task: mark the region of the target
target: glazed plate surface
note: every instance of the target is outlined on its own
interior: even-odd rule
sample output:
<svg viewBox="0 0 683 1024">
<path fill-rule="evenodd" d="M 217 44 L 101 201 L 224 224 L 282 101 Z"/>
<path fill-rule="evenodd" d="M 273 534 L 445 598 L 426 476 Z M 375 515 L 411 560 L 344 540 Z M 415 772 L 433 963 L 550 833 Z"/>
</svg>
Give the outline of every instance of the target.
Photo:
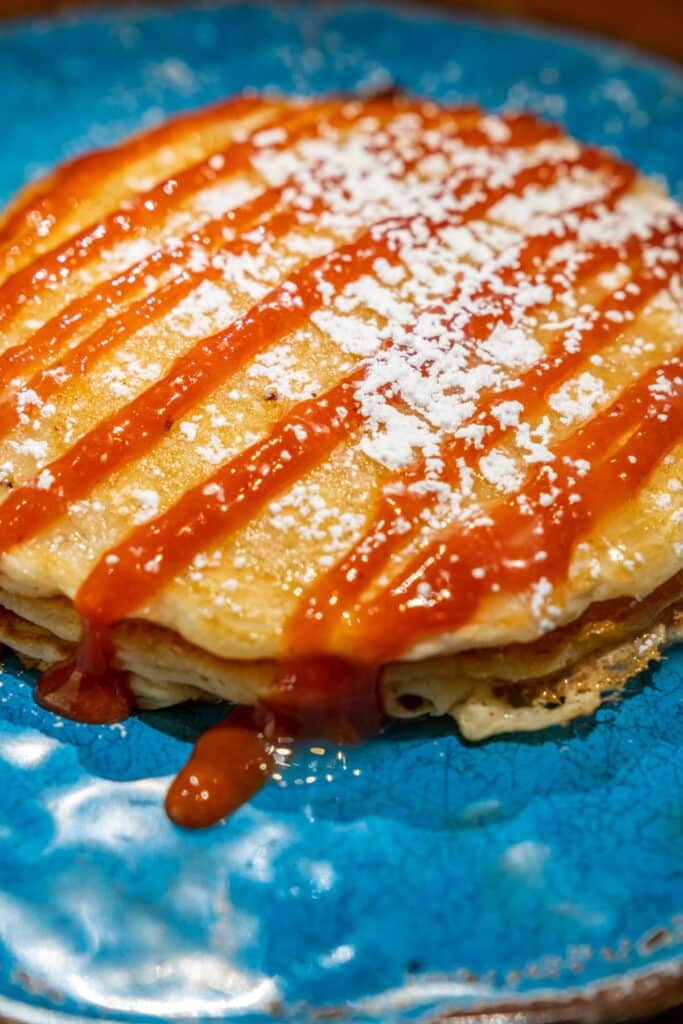
<svg viewBox="0 0 683 1024">
<path fill-rule="evenodd" d="M 216 716 L 210 708 L 176 709 L 110 728 L 81 726 L 49 717 L 31 703 L 31 676 L 7 659 L 0 684 L 0 1016 L 21 1022 L 271 1019 L 273 1013 L 300 1023 L 340 1009 L 352 1024 L 428 1020 L 488 1007 L 543 1002 L 547 1021 L 566 1014 L 561 1001 L 575 998 L 572 1020 L 596 1013 L 608 1018 L 672 1000 L 683 984 L 683 649 L 630 686 L 623 698 L 573 728 L 467 746 L 442 723 L 394 727 L 383 738 L 354 749 L 300 748 L 285 776 L 222 826 L 196 835 L 177 831 L 162 814 L 163 794 L 200 727 Z M 250 87 L 302 93 L 398 86 L 448 102 L 475 101 L 488 108 L 529 107 L 560 121 L 577 137 L 607 145 L 665 179 L 679 199 L 683 197 L 683 78 L 677 70 L 604 43 L 501 23 L 486 24 L 429 11 L 367 6 L 235 4 L 7 24 L 0 33 L 0 82 L 4 106 L 0 196 L 3 203 L 20 184 L 69 154 L 107 144 L 168 114 Z"/>
</svg>

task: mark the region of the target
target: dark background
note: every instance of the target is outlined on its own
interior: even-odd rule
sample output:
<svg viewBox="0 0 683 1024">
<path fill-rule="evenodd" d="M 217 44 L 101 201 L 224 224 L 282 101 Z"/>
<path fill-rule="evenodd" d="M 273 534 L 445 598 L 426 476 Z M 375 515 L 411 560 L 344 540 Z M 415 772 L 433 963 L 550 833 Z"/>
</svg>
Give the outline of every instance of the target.
<svg viewBox="0 0 683 1024">
<path fill-rule="evenodd" d="M 530 18 L 597 32 L 627 40 L 647 49 L 658 52 L 683 62 L 683 0 L 430 0 L 442 6 L 453 6 L 501 15 Z M 77 7 L 116 6 L 118 0 L 0 0 L 0 16 L 25 15 L 51 10 Z M 158 6 L 169 7 L 169 0 L 157 0 Z M 185 5 L 191 4 L 193 0 L 185 0 Z"/>
<path fill-rule="evenodd" d="M 431 0 L 433 5 L 459 8 L 497 16 L 518 17 L 600 33 L 628 42 L 683 63 L 683 0 L 457 0 Z M 117 6 L 116 0 L 0 0 L 0 18 L 29 15 L 65 9 L 107 7 Z M 653 1018 L 648 1018 L 648 1024 L 683 1024 L 683 1006 Z M 156 6 L 170 7 L 169 0 L 156 0 Z M 189 6 L 193 0 L 183 0 L 185 6 Z M 146 0 L 136 0 L 136 5 L 141 5 Z"/>
</svg>

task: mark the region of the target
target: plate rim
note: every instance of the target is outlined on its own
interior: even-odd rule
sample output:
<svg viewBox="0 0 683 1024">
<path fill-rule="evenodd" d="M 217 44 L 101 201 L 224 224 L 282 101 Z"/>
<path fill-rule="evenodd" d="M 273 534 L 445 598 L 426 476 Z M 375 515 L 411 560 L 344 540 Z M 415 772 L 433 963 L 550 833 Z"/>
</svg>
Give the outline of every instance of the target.
<svg viewBox="0 0 683 1024">
<path fill-rule="evenodd" d="M 426 1011 L 420 1018 L 426 1024 L 612 1024 L 666 1011 L 683 1003 L 683 955 L 650 968 L 636 969 L 612 975 L 600 982 L 565 989 L 561 995 L 551 989 L 539 989 L 524 996 L 485 1001 L 468 1009 Z M 0 1024 L 121 1024 L 127 1018 L 73 1014 L 56 1009 L 23 1003 L 0 994 Z M 354 1018 L 353 1003 L 315 1009 L 311 1007 L 305 1016 L 307 1021 L 349 1019 L 353 1024 L 364 1017 Z M 249 1016 L 234 1017 L 193 1017 L 197 1024 L 236 1024 L 242 1018 L 248 1024 Z M 297 1021 L 285 1011 L 281 1019 L 284 1024 L 303 1024 L 303 1018 Z M 385 1011 L 378 1019 L 388 1024 L 392 1019 Z"/>
</svg>

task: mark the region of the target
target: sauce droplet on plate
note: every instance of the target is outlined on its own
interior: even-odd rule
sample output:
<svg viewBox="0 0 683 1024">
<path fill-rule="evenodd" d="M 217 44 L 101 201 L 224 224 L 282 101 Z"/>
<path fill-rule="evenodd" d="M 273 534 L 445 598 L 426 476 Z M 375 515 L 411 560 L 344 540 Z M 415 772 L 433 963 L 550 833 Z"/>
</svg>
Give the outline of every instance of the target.
<svg viewBox="0 0 683 1024">
<path fill-rule="evenodd" d="M 323 657 L 286 663 L 279 667 L 269 695 L 257 708 L 237 707 L 223 720 L 200 737 L 188 761 L 170 787 L 165 804 L 168 815 L 178 825 L 190 829 L 207 827 L 226 817 L 252 798 L 270 778 L 276 767 L 275 748 L 302 739 L 327 739 L 334 743 L 353 743 L 379 732 L 384 721 L 379 694 L 379 672 L 374 668 L 354 665 L 339 658 Z"/>
<path fill-rule="evenodd" d="M 264 733 L 268 719 L 262 710 L 239 707 L 200 737 L 186 766 L 178 773 L 167 794 L 165 805 L 168 816 L 177 824 L 189 829 L 203 828 L 213 824 L 230 814 L 252 798 L 270 778 L 274 763 L 271 747 Z"/>
</svg>

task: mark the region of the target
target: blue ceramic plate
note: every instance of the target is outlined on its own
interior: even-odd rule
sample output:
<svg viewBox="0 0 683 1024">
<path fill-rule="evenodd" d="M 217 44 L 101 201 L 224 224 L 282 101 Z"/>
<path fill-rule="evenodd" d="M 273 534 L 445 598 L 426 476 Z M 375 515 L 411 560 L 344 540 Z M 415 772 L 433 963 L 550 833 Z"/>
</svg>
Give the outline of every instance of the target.
<svg viewBox="0 0 683 1024">
<path fill-rule="evenodd" d="M 60 721 L 33 707 L 30 676 L 8 660 L 0 684 L 0 1016 L 33 1023 L 73 1020 L 263 1020 L 276 1012 L 299 1022 L 341 1009 L 352 1023 L 422 1020 L 498 1004 L 547 1006 L 543 1020 L 557 1019 L 556 1001 L 574 996 L 573 1018 L 612 1016 L 672 997 L 683 972 L 683 858 L 683 650 L 631 686 L 624 698 L 571 729 L 468 746 L 444 724 L 403 728 L 357 749 L 315 755 L 303 749 L 281 786 L 273 784 L 227 823 L 201 834 L 184 834 L 165 820 L 161 804 L 169 775 L 182 764 L 206 710 L 176 710 L 103 730 Z M 3 99 L 0 199 L 54 162 L 87 147 L 103 145 L 170 113 L 249 87 L 301 92 L 378 87 L 391 82 L 446 101 L 475 100 L 488 107 L 527 106 L 559 120 L 580 137 L 614 147 L 683 193 L 683 79 L 675 70 L 610 45 L 501 24 L 484 24 L 431 12 L 361 6 L 248 6 L 136 11 L 67 20 L 12 23 L 0 32 L 0 89 Z"/>
</svg>

